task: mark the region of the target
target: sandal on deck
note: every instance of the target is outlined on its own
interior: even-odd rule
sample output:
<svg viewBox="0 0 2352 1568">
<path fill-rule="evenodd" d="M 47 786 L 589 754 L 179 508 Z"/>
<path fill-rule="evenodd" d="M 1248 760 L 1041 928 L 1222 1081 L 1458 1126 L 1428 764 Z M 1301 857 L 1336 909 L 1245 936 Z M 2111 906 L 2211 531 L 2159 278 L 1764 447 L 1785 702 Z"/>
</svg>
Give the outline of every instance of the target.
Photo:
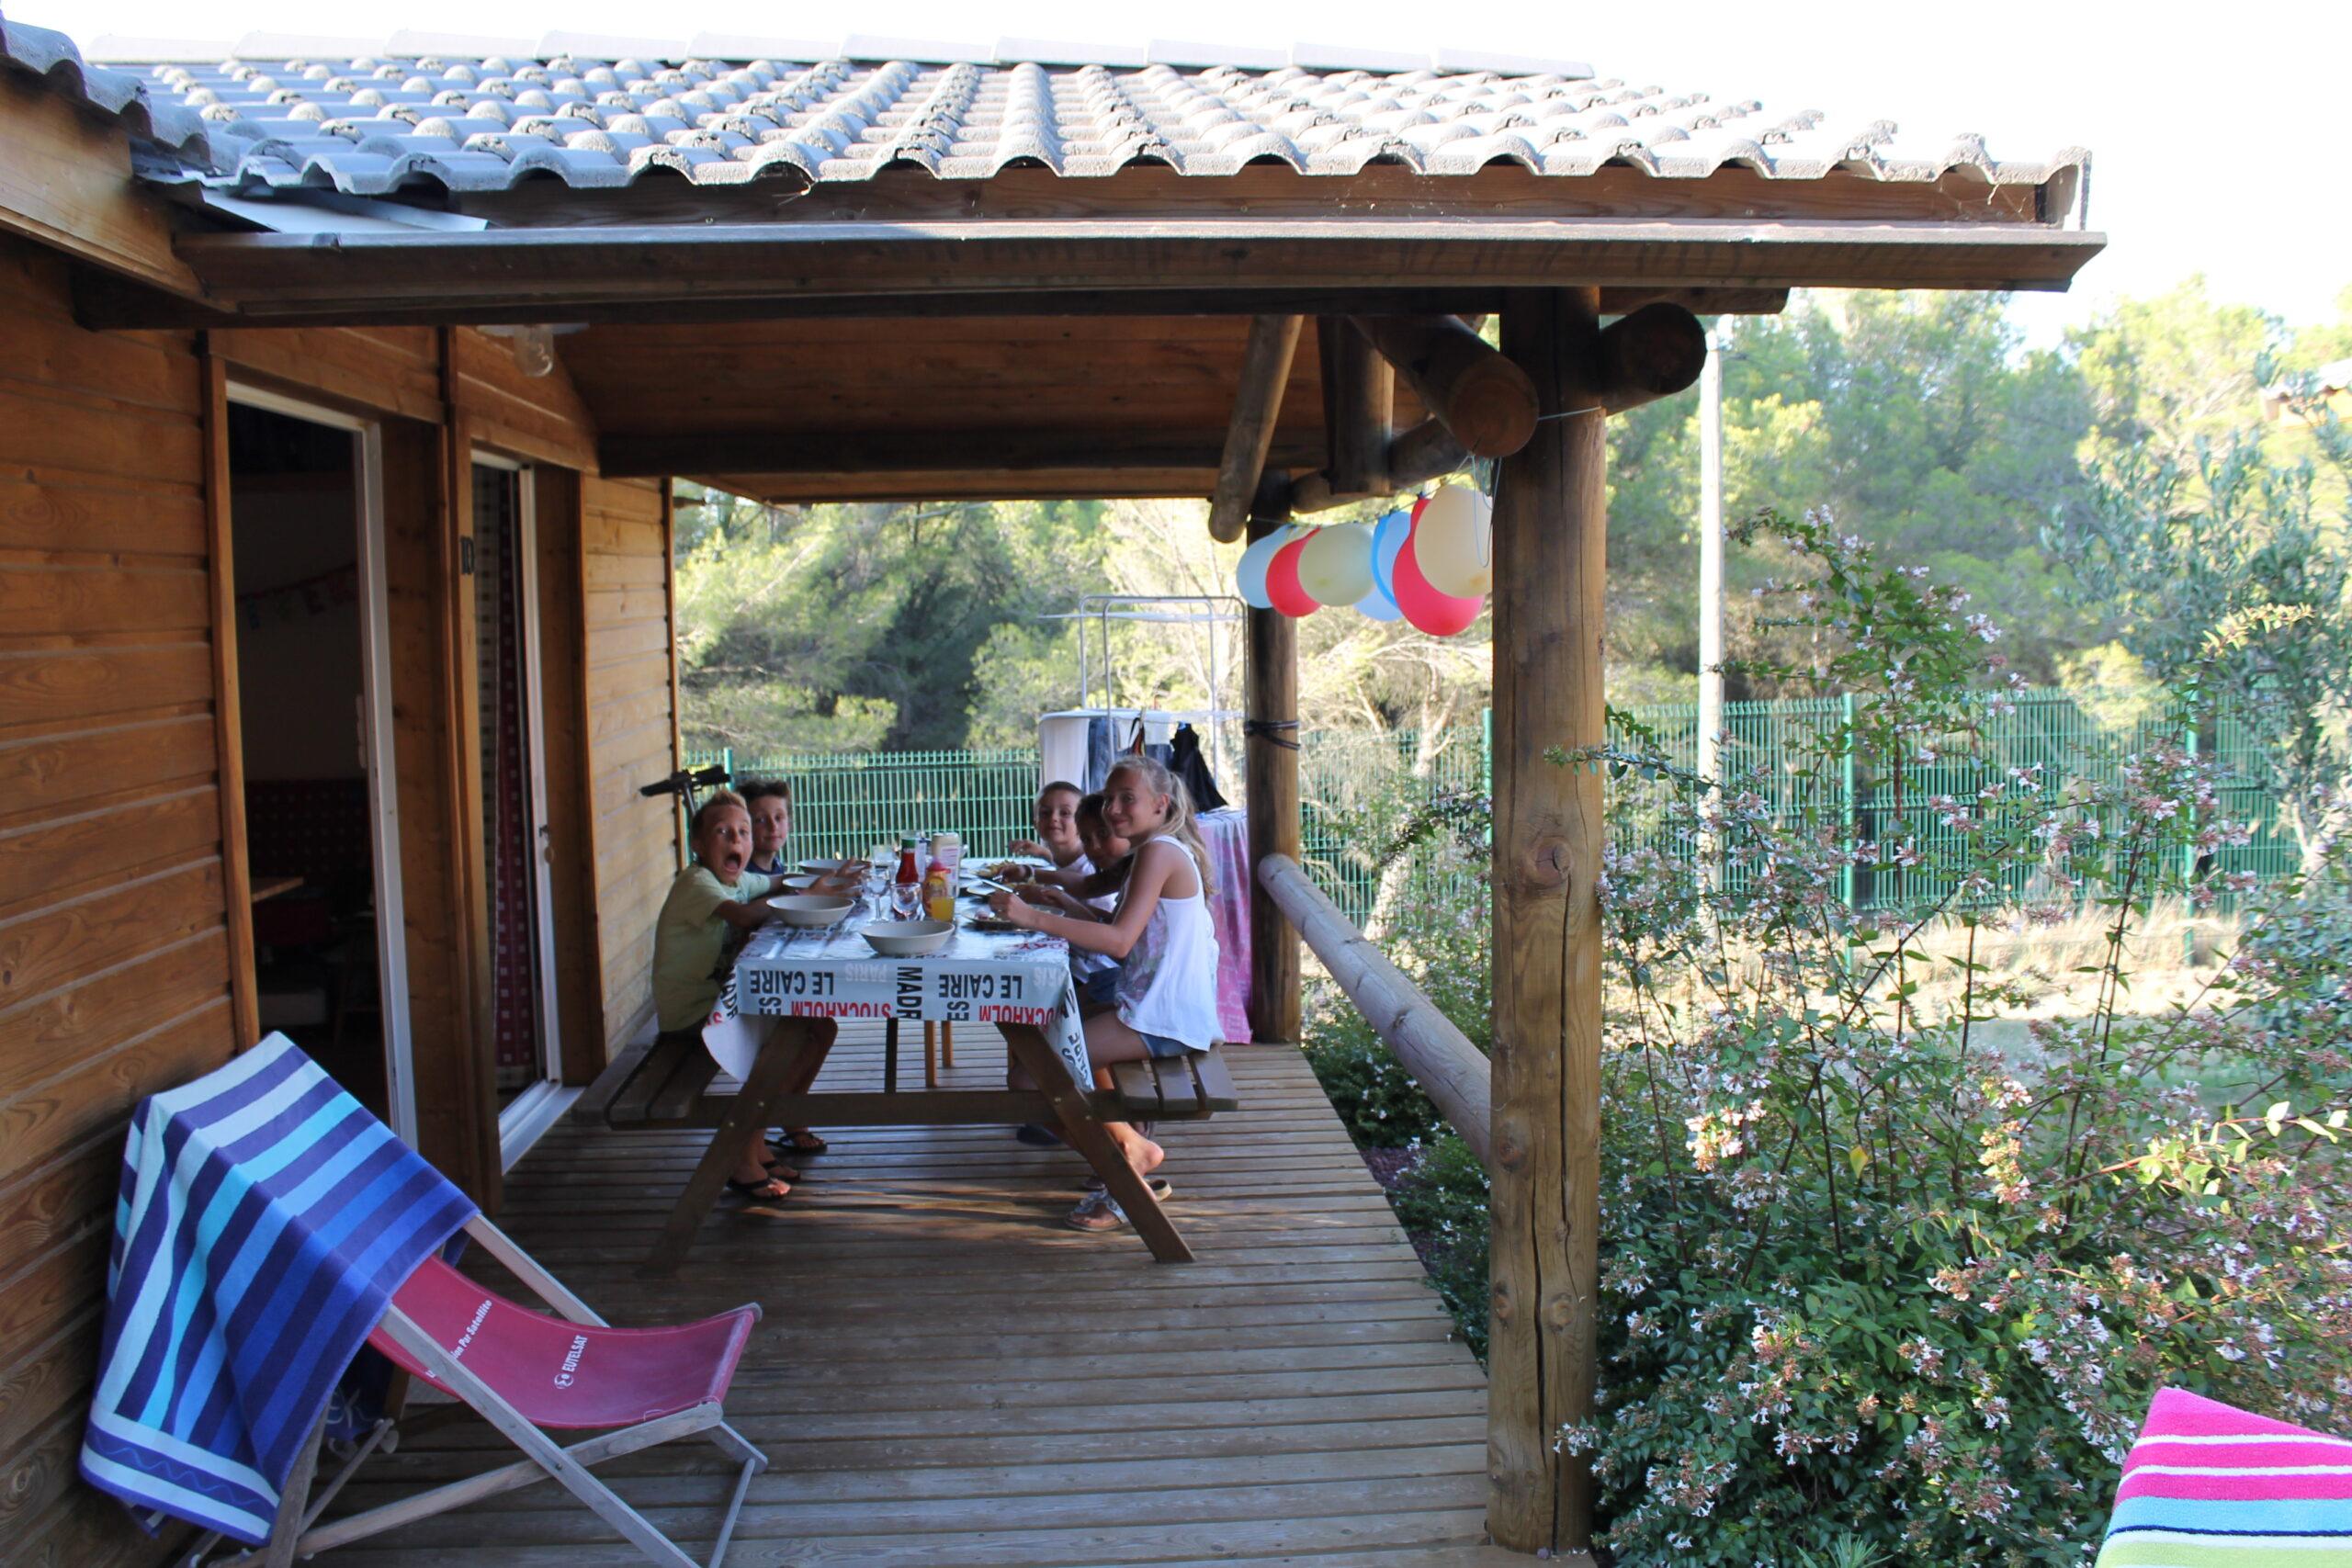
<svg viewBox="0 0 2352 1568">
<path fill-rule="evenodd" d="M 756 1181 L 742 1181 L 729 1178 L 726 1182 L 726 1189 L 753 1201 L 774 1201 L 788 1195 L 792 1189 L 790 1180 L 770 1176 Z"/>
<path fill-rule="evenodd" d="M 801 1172 L 780 1158 L 775 1158 L 767 1162 L 766 1168 L 769 1179 L 789 1182 L 800 1180 Z M 771 1147 L 771 1154 L 776 1152 Z"/>
<path fill-rule="evenodd" d="M 1173 1196 L 1172 1183 L 1166 1179 L 1156 1176 L 1147 1179 L 1146 1185 L 1155 1200 L 1163 1203 Z M 1107 1186 L 1102 1178 L 1098 1176 L 1089 1179 L 1086 1190 L 1089 1194 L 1099 1194 L 1107 1192 Z"/>
<path fill-rule="evenodd" d="M 781 1140 L 772 1142 L 771 1146 L 779 1155 L 789 1156 L 795 1154 L 819 1154 L 827 1152 L 829 1145 L 827 1140 L 808 1130 L 787 1130 Z"/>
<path fill-rule="evenodd" d="M 1117 1230 L 1126 1223 L 1124 1212 L 1105 1192 L 1090 1193 L 1066 1215 L 1064 1223 L 1069 1228 L 1090 1233 L 1105 1233 Z"/>
</svg>

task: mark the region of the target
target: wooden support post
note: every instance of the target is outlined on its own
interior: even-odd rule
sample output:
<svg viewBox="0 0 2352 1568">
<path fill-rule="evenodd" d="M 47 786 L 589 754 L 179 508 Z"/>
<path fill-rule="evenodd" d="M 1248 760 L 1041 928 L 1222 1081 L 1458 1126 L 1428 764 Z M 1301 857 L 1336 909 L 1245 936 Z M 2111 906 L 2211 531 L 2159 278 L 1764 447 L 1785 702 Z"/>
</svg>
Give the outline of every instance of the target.
<svg viewBox="0 0 2352 1568">
<path fill-rule="evenodd" d="M 207 531 L 216 755 L 215 783 L 220 812 L 224 922 L 229 945 L 232 1050 L 241 1052 L 259 1043 L 257 979 L 245 805 L 226 375 L 224 362 L 209 352 L 209 343 L 202 362 L 204 412 L 203 480 Z"/>
<path fill-rule="evenodd" d="M 1458 316 L 1355 316 L 1350 320 L 1410 384 L 1425 406 L 1468 452 L 1482 457 L 1501 457 L 1520 450 L 1533 434 L 1538 412 L 1535 389 L 1523 369 L 1489 345 Z"/>
<path fill-rule="evenodd" d="M 1334 490 L 1351 500 L 1386 491 L 1385 457 L 1393 413 L 1394 374 L 1389 365 L 1344 316 L 1324 316 L 1317 319 L 1329 457 L 1326 472 Z"/>
<path fill-rule="evenodd" d="M 1251 319 L 1237 394 L 1210 506 L 1209 527 L 1214 540 L 1227 544 L 1241 536 L 1264 469 L 1305 318 L 1298 315 L 1258 315 Z"/>
<path fill-rule="evenodd" d="M 1604 740 L 1602 649 L 1605 549 L 1605 416 L 1598 408 L 1598 290 L 1576 288 L 1515 295 L 1503 311 L 1503 350 L 1532 378 L 1546 413 L 1583 411 L 1541 422 L 1531 443 L 1503 464 L 1494 517 L 1493 1133 L 1488 1529 L 1499 1544 L 1522 1551 L 1589 1552 L 1592 1498 L 1589 1464 L 1556 1443 L 1563 1427 L 1591 1419 L 1597 1347 L 1600 931 L 1597 885 L 1604 830 L 1599 770 L 1547 761 L 1546 749 L 1596 746 Z"/>
<path fill-rule="evenodd" d="M 1245 754 L 1247 827 L 1253 885 L 1250 890 L 1251 944 L 1250 1020 L 1253 1040 L 1293 1043 L 1301 1037 L 1300 952 L 1298 935 L 1262 884 L 1254 882 L 1256 866 L 1270 853 L 1297 859 L 1300 852 L 1297 705 L 1296 622 L 1277 611 L 1252 609 L 1249 611 Z M 1249 531 L 1252 542 L 1281 526 L 1277 522 L 1253 517 Z"/>
</svg>

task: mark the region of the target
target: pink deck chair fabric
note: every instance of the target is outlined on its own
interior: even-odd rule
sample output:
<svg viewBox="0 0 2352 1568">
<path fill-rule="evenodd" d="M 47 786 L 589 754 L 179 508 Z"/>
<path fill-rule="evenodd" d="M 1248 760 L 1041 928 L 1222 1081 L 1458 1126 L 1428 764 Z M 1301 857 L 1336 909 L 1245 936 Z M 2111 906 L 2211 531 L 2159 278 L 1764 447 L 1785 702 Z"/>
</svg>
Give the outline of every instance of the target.
<svg viewBox="0 0 2352 1568">
<path fill-rule="evenodd" d="M 436 1258 L 421 1266 L 394 1293 L 391 1303 L 536 1426 L 560 1428 L 601 1428 L 628 1426 L 723 1399 L 761 1309 L 752 1304 L 690 1324 L 650 1328 L 623 1328 L 578 1324 L 534 1312 L 487 1290 Z M 379 1326 L 368 1342 L 413 1375 L 439 1383 Z"/>
</svg>

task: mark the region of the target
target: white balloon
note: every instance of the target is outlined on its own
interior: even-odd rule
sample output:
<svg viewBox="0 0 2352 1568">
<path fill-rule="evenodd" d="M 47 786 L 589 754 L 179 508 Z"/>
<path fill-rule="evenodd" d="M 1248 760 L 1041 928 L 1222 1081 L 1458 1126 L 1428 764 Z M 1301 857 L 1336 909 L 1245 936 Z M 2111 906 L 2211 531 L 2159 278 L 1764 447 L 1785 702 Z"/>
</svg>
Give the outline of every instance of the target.
<svg viewBox="0 0 2352 1568">
<path fill-rule="evenodd" d="M 1479 491 L 1466 485 L 1445 485 L 1437 491 L 1421 514 L 1411 543 L 1416 563 L 1430 586 L 1450 596 L 1466 598 L 1484 596 L 1492 587 L 1491 502 Z"/>
<path fill-rule="evenodd" d="M 1274 553 L 1293 537 L 1293 526 L 1285 525 L 1252 543 L 1246 548 L 1236 568 L 1236 591 L 1246 604 L 1256 609 L 1270 609 L 1273 606 L 1266 592 L 1267 568 Z"/>
<path fill-rule="evenodd" d="M 1317 528 L 1310 534 L 1297 559 L 1301 588 L 1317 602 L 1328 604 L 1353 604 L 1374 587 L 1372 530 L 1363 525 L 1342 524 Z"/>
</svg>

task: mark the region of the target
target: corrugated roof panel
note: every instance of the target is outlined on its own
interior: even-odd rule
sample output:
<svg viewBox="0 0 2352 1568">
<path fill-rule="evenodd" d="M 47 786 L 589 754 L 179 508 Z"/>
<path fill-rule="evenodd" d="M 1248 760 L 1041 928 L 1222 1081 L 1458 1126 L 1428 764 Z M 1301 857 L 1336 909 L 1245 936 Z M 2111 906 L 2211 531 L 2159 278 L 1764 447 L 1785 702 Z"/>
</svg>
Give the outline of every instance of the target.
<svg viewBox="0 0 2352 1568">
<path fill-rule="evenodd" d="M 1577 62 L 1448 51 L 1434 70 L 1416 57 L 1305 44 L 1290 53 L 1158 40 L 1139 51 L 1008 39 L 991 46 L 860 36 L 838 45 L 724 33 L 678 41 L 554 31 L 536 42 L 410 32 L 374 51 L 349 39 L 251 34 L 236 54 L 182 60 L 160 47 L 142 67 L 89 67 L 64 36 L 0 19 L 0 55 L 103 109 L 135 118 L 137 134 L 175 152 L 221 187 L 303 185 L 374 197 L 422 180 L 465 193 L 503 191 L 537 174 L 584 188 L 614 188 L 658 167 L 703 185 L 733 185 L 789 168 L 819 182 L 865 180 L 894 164 L 924 167 L 945 178 L 982 180 L 1011 165 L 1041 165 L 1071 177 L 1100 177 L 1153 162 L 1194 177 L 1220 177 L 1263 161 L 1316 175 L 1353 174 L 1378 161 L 1436 175 L 1465 175 L 1496 162 L 1566 178 L 1623 164 L 1668 179 L 1701 179 L 1729 164 L 1777 179 L 1816 179 L 1843 169 L 1884 181 L 1926 182 L 1965 169 L 1996 185 L 2038 184 L 2087 159 L 2077 148 L 2026 162 L 1995 158 L 1981 137 L 1900 134 L 1889 121 L 1855 123 L 1599 77 Z"/>
</svg>

